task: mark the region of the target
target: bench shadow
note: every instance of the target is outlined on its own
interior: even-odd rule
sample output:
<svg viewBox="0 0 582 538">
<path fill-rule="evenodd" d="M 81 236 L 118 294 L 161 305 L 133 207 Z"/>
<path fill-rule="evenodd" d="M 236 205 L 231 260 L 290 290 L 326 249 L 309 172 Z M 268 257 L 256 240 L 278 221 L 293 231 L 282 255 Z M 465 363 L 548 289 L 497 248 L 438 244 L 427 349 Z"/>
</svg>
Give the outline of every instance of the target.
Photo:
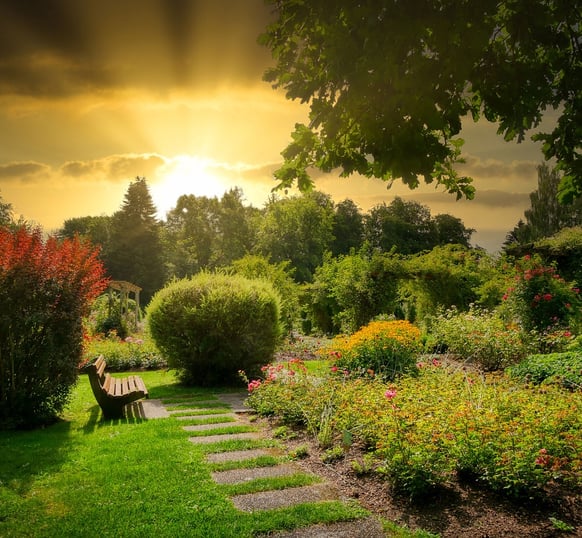
<svg viewBox="0 0 582 538">
<path fill-rule="evenodd" d="M 107 419 L 103 417 L 100 407 L 96 404 L 90 408 L 88 420 L 83 427 L 84 434 L 91 434 L 98 428 L 108 425 L 137 424 L 147 421 L 141 401 L 137 401 L 129 404 L 124 408 L 124 416 L 120 418 Z"/>
</svg>

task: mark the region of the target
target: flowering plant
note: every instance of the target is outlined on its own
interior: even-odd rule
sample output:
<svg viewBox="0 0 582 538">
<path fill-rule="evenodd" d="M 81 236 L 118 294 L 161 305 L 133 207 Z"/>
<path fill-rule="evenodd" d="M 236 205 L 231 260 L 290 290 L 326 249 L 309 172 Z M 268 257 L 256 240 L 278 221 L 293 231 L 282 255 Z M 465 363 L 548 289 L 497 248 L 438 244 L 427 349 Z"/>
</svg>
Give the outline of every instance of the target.
<svg viewBox="0 0 582 538">
<path fill-rule="evenodd" d="M 541 334 L 554 332 L 559 329 L 566 330 L 578 324 L 580 320 L 580 308 L 582 304 L 579 289 L 574 285 L 565 281 L 557 272 L 554 266 L 544 265 L 540 257 L 527 255 L 516 263 L 516 273 L 512 282 L 503 298 L 508 312 L 527 331 L 536 331 Z"/>
<path fill-rule="evenodd" d="M 333 340 L 329 354 L 336 368 L 357 375 L 365 375 L 378 376 L 384 379 L 394 379 L 398 374 L 415 371 L 415 356 L 421 349 L 420 330 L 409 321 L 398 321 L 374 321 L 348 337 L 338 337 Z"/>
</svg>

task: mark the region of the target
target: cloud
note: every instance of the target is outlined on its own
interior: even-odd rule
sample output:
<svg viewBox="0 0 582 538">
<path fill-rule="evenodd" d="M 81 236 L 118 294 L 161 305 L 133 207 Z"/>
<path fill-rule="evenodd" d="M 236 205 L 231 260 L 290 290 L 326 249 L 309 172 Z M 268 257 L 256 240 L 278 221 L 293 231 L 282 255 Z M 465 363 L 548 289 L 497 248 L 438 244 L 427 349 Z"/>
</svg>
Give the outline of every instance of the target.
<svg viewBox="0 0 582 538">
<path fill-rule="evenodd" d="M 155 2 L 151 0 L 44 0 L 40 2 L 23 2 L 0 0 L 0 94 L 34 96 L 40 98 L 63 98 L 81 94 L 92 94 L 131 88 L 144 88 L 163 93 L 179 87 L 194 89 L 255 83 L 261 80 L 262 74 L 271 61 L 269 51 L 257 44 L 257 38 L 271 19 L 269 10 L 262 0 L 176 0 L 169 2 Z"/>
<path fill-rule="evenodd" d="M 147 178 L 156 178 L 158 170 L 166 164 L 167 159 L 157 154 L 126 154 L 124 155 L 116 155 L 110 156 L 100 159 L 85 161 L 70 161 L 64 164 L 60 167 L 59 171 L 64 177 L 80 178 L 88 180 L 96 180 L 101 181 L 105 180 L 117 182 L 134 178 L 137 176 L 144 176 Z"/>
<path fill-rule="evenodd" d="M 47 178 L 51 171 L 51 167 L 46 164 L 33 161 L 26 161 L 22 162 L 13 162 L 0 165 L 0 181 L 19 182 L 30 182 L 39 181 Z"/>
<path fill-rule="evenodd" d="M 460 173 L 474 178 L 477 190 L 489 187 L 494 189 L 503 187 L 516 192 L 530 192 L 536 189 L 537 183 L 537 167 L 540 161 L 524 160 L 513 160 L 509 162 L 488 158 L 482 158 L 469 154 L 464 156 L 467 163 L 458 165 L 457 169 Z"/>
</svg>

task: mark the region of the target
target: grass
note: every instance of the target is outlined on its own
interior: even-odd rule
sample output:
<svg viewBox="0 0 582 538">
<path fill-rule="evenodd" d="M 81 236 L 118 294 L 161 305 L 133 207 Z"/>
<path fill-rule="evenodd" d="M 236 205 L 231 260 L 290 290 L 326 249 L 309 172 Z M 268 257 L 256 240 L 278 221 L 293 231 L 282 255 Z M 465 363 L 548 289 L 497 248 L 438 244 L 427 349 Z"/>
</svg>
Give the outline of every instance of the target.
<svg viewBox="0 0 582 538">
<path fill-rule="evenodd" d="M 0 440 L 0 537 L 95 537 L 176 537 L 251 537 L 258 533 L 307 525 L 311 523 L 353 519 L 366 514 L 358 505 L 338 502 L 313 503 L 261 513 L 249 514 L 237 511 L 227 496 L 233 490 L 212 482 L 211 471 L 217 468 L 204 460 L 205 453 L 274 445 L 268 440 L 227 440 L 211 445 L 194 445 L 187 440 L 193 434 L 182 430 L 182 422 L 173 417 L 147 421 L 134 418 L 103 421 L 86 378 L 82 376 L 62 421 L 50 427 L 33 431 L 1 432 Z M 193 391 L 177 384 L 172 373 L 158 371 L 141 373 L 152 398 L 212 400 L 210 390 Z M 250 489 L 284 485 L 289 482 L 306 480 L 299 476 L 246 485 Z"/>
</svg>

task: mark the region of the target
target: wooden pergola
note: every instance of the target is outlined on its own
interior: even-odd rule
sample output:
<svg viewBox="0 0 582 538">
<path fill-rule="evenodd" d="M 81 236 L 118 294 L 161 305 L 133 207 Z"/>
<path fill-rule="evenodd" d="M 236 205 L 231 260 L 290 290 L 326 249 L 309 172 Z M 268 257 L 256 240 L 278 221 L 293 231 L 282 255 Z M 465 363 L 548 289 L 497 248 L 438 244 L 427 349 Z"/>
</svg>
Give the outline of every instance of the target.
<svg viewBox="0 0 582 538">
<path fill-rule="evenodd" d="M 136 305 L 135 318 L 136 326 L 140 320 L 140 309 L 139 294 L 142 288 L 136 285 L 126 281 L 121 281 L 113 280 L 109 282 L 108 292 L 109 296 L 109 309 L 111 315 L 111 311 L 113 302 L 113 297 L 112 292 L 117 290 L 120 294 L 120 311 L 122 315 L 126 314 L 129 310 L 128 305 L 129 294 L 133 292 Z"/>
</svg>

